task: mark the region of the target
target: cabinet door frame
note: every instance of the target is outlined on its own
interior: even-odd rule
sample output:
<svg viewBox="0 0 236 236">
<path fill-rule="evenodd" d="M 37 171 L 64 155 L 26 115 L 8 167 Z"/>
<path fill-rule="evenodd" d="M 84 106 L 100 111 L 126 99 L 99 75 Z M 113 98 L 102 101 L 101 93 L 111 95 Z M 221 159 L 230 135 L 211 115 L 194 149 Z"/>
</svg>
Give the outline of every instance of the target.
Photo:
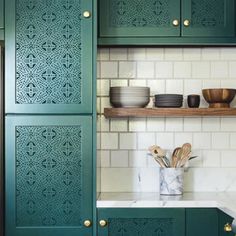
<svg viewBox="0 0 236 236">
<path fill-rule="evenodd" d="M 120 218 L 124 219 L 135 218 L 135 219 L 140 218 L 171 218 L 171 217 L 175 219 L 173 231 L 175 236 L 181 236 L 185 235 L 185 209 L 183 208 L 129 208 L 98 208 L 98 214 L 97 212 L 98 222 L 98 235 L 101 236 L 110 236 L 109 233 L 109 219 L 114 218 L 112 219 Z M 100 220 L 105 220 L 108 224 L 104 227 L 100 227 L 99 222 Z"/>
<path fill-rule="evenodd" d="M 3 29 L 4 29 L 4 0 L 0 0 L 0 30 Z"/>
<path fill-rule="evenodd" d="M 92 120 L 92 116 L 19 116 L 21 115 L 16 116 L 8 115 L 6 119 L 6 126 L 5 137 L 6 141 L 5 146 L 5 166 L 6 170 L 5 185 L 5 222 L 6 236 L 24 236 L 41 235 L 50 236 L 54 235 L 63 236 L 67 235 L 76 236 L 81 234 L 88 235 L 92 235 L 93 227 L 88 227 L 83 226 L 83 221 L 88 219 L 92 221 L 93 217 L 93 206 L 94 208 L 93 199 L 93 176 L 92 169 L 93 163 Z M 28 226 L 20 227 L 16 225 L 16 151 L 15 153 L 16 145 L 15 139 L 16 131 L 16 126 L 73 126 L 80 125 L 83 134 L 81 138 L 82 156 L 82 176 L 81 176 L 83 195 L 82 199 L 81 220 L 81 226 L 40 226 Z"/>
<path fill-rule="evenodd" d="M 176 26 L 173 26 L 172 22 L 176 19 L 180 21 L 180 0 L 169 0 L 170 2 L 170 18 L 169 27 L 134 27 L 111 27 L 109 23 L 110 23 L 109 14 L 109 8 L 111 1 L 112 0 L 100 0 L 99 5 L 99 36 L 100 38 L 107 37 L 115 37 L 113 38 L 119 37 L 117 38 L 126 37 L 131 38 L 140 37 L 144 37 L 144 41 L 146 37 L 154 37 L 171 36 L 175 37 L 180 36 L 180 25 Z"/>
<path fill-rule="evenodd" d="M 81 68 L 82 75 L 81 80 L 81 104 L 66 104 L 62 103 L 54 104 L 17 104 L 16 101 L 16 35 L 16 0 L 7 0 L 5 3 L 6 14 L 5 21 L 5 74 L 6 81 L 5 84 L 5 91 L 6 96 L 5 109 L 6 113 L 17 114 L 15 113 L 21 114 L 25 113 L 30 114 L 38 113 L 57 114 L 69 113 L 76 114 L 92 114 L 92 108 L 93 96 L 96 96 L 93 93 L 93 71 L 96 70 L 94 67 L 95 66 L 93 54 L 94 46 L 93 39 L 94 35 L 93 28 L 93 21 L 97 19 L 92 16 L 88 18 L 83 17 L 83 11 L 89 11 L 93 13 L 93 1 L 81 0 L 81 40 L 82 50 L 81 54 L 82 56 L 81 60 L 83 61 Z"/>
<path fill-rule="evenodd" d="M 206 37 L 210 38 L 217 37 L 226 38 L 231 37 L 235 37 L 235 22 L 234 24 L 235 18 L 235 1 L 233 0 L 223 0 L 225 5 L 225 22 L 226 22 L 224 26 L 220 28 L 202 27 L 196 27 L 192 26 L 191 18 L 192 10 L 191 12 L 192 6 L 192 0 L 182 0 L 182 10 L 181 35 L 183 37 Z M 186 27 L 185 25 L 184 27 L 184 23 L 185 19 L 190 21 L 190 25 Z"/>
</svg>

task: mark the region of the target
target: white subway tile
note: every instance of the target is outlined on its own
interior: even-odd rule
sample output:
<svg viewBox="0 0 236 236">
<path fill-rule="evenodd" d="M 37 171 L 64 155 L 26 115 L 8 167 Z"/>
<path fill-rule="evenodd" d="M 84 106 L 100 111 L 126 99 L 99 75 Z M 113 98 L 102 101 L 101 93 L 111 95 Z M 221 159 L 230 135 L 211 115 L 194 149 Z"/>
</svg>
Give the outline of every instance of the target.
<svg viewBox="0 0 236 236">
<path fill-rule="evenodd" d="M 223 117 L 225 118 L 221 118 L 221 131 L 230 131 L 228 132 L 236 131 L 236 117 Z"/>
<path fill-rule="evenodd" d="M 224 79 L 222 80 L 221 81 L 221 88 L 230 88 L 235 89 L 236 87 L 236 79 L 225 79 L 227 80 Z"/>
<path fill-rule="evenodd" d="M 192 145 L 194 149 L 211 149 L 212 143 L 211 137 L 211 133 L 193 133 L 193 145 Z"/>
<path fill-rule="evenodd" d="M 141 149 L 148 150 L 148 148 L 156 143 L 155 136 L 155 134 L 153 133 L 139 133 L 138 136 L 138 149 Z"/>
<path fill-rule="evenodd" d="M 193 157 L 193 156 L 197 156 L 196 158 L 192 159 L 189 161 L 188 162 L 188 166 L 191 167 L 195 167 L 193 168 L 199 167 L 203 167 L 203 164 L 202 151 L 198 150 L 192 150 L 191 154 L 189 155 Z"/>
<path fill-rule="evenodd" d="M 186 78 L 190 78 L 191 76 L 191 63 L 189 62 L 174 62 L 174 78 L 182 78 L 180 79 Z"/>
<path fill-rule="evenodd" d="M 171 62 L 157 62 L 156 65 L 156 78 L 172 78 L 173 76 L 173 63 Z"/>
<path fill-rule="evenodd" d="M 101 80 L 99 79 L 97 79 L 96 83 L 97 81 L 97 96 L 101 96 Z"/>
<path fill-rule="evenodd" d="M 136 62 L 119 62 L 119 78 L 135 78 L 136 74 Z"/>
<path fill-rule="evenodd" d="M 156 136 L 156 144 L 162 148 L 166 150 L 167 149 L 173 149 L 174 147 L 174 133 L 170 133 L 164 132 L 162 133 L 157 133 Z"/>
<path fill-rule="evenodd" d="M 201 118 L 184 118 L 184 131 L 201 131 L 201 127 L 202 123 L 201 122 Z"/>
<path fill-rule="evenodd" d="M 165 80 L 161 80 L 157 79 L 159 80 L 148 80 L 147 82 L 147 86 L 150 87 L 150 92 L 151 96 L 155 95 L 156 94 L 160 94 L 165 93 Z"/>
<path fill-rule="evenodd" d="M 181 147 L 184 143 L 188 143 L 192 144 L 193 143 L 192 138 L 192 133 L 175 133 L 174 138 L 175 147 Z M 195 147 L 192 148 L 196 149 Z"/>
<path fill-rule="evenodd" d="M 202 59 L 201 58 L 201 49 L 197 48 L 184 48 L 183 50 L 183 54 L 184 60 L 190 61 L 194 61 Z"/>
<path fill-rule="evenodd" d="M 127 54 L 127 49 L 125 48 L 111 48 L 110 51 L 110 60 L 127 60 L 128 55 Z"/>
<path fill-rule="evenodd" d="M 111 151 L 111 167 L 128 167 L 128 151 Z"/>
<path fill-rule="evenodd" d="M 100 150 L 101 148 L 101 137 L 100 133 L 97 133 L 96 137 L 97 135 L 97 144 L 96 147 L 97 145 L 97 150 Z"/>
<path fill-rule="evenodd" d="M 147 156 L 147 151 L 129 151 L 129 167 L 146 167 L 147 163 L 147 158 L 148 160 L 149 156 Z"/>
<path fill-rule="evenodd" d="M 128 130 L 128 123 L 127 119 L 111 119 L 110 123 L 110 127 L 111 131 L 120 132 L 127 132 Z"/>
<path fill-rule="evenodd" d="M 97 97 L 96 102 L 97 104 L 96 105 L 97 113 L 101 113 L 101 98 L 99 97 Z"/>
<path fill-rule="evenodd" d="M 183 60 L 183 49 L 181 48 L 165 48 L 165 60 L 177 61 L 178 60 Z"/>
<path fill-rule="evenodd" d="M 100 169 L 101 165 L 101 152 L 102 151 L 98 150 L 97 150 L 96 154 L 97 153 L 96 158 L 96 162 L 97 166 L 96 164 L 97 169 Z"/>
<path fill-rule="evenodd" d="M 100 63 L 101 62 L 97 61 L 97 69 L 96 67 L 97 73 L 97 78 L 100 78 L 101 76 L 101 72 Z"/>
<path fill-rule="evenodd" d="M 202 51 L 202 59 L 205 60 L 212 61 L 221 59 L 220 58 L 220 49 L 218 48 L 203 48 Z"/>
<path fill-rule="evenodd" d="M 101 115 L 97 115 L 97 125 L 96 129 L 97 127 L 96 131 L 99 132 L 101 131 Z"/>
<path fill-rule="evenodd" d="M 229 78 L 233 78 L 236 79 L 236 61 L 230 61 L 229 64 Z"/>
<path fill-rule="evenodd" d="M 184 80 L 184 94 L 187 95 L 193 94 L 197 94 L 201 95 L 202 93 L 202 81 L 200 80 L 187 79 L 189 80 Z"/>
<path fill-rule="evenodd" d="M 211 78 L 217 79 L 222 78 L 227 78 L 228 76 L 228 63 L 226 62 L 211 62 Z"/>
<path fill-rule="evenodd" d="M 221 59 L 226 60 L 236 60 L 236 49 L 231 47 L 227 48 L 221 48 Z"/>
<path fill-rule="evenodd" d="M 224 151 L 226 150 L 222 151 L 221 156 L 221 163 L 222 167 L 227 167 L 236 168 L 236 151 Z"/>
<path fill-rule="evenodd" d="M 104 112 L 104 108 L 111 107 L 110 101 L 109 97 L 102 97 L 101 100 L 101 112 L 103 113 Z"/>
<path fill-rule="evenodd" d="M 160 61 L 164 59 L 164 49 L 162 48 L 147 48 L 146 51 L 146 58 L 147 60 L 151 60 Z"/>
<path fill-rule="evenodd" d="M 109 80 L 99 80 L 101 81 L 100 84 L 100 92 L 99 90 L 100 94 L 97 95 L 100 96 L 98 95 L 103 96 L 109 96 L 110 85 Z"/>
<path fill-rule="evenodd" d="M 164 131 L 165 127 L 165 118 L 147 118 L 147 131 Z"/>
<path fill-rule="evenodd" d="M 119 137 L 120 143 L 120 149 L 130 149 L 130 150 L 138 148 L 137 147 L 137 138 L 135 133 L 120 133 Z"/>
<path fill-rule="evenodd" d="M 102 61 L 105 60 L 109 60 L 109 49 L 107 48 L 102 48 L 98 49 L 98 60 Z"/>
<path fill-rule="evenodd" d="M 146 48 L 129 48 L 128 51 L 128 60 L 144 60 L 146 56 L 145 49 Z"/>
<path fill-rule="evenodd" d="M 130 132 L 139 131 L 146 131 L 146 119 L 144 118 L 130 118 L 129 121 L 129 130 Z"/>
<path fill-rule="evenodd" d="M 110 120 L 105 118 L 102 114 L 101 119 L 101 131 L 105 132 L 108 131 L 109 131 L 109 125 L 110 121 L 109 123 Z"/>
<path fill-rule="evenodd" d="M 101 78 L 117 78 L 118 76 L 118 63 L 116 62 L 108 62 L 102 61 L 101 64 Z"/>
<path fill-rule="evenodd" d="M 129 85 L 132 86 L 146 86 L 146 80 L 129 80 Z"/>
<path fill-rule="evenodd" d="M 101 133 L 101 149 L 118 149 L 118 134 L 116 133 Z"/>
<path fill-rule="evenodd" d="M 182 94 L 183 94 L 183 80 L 167 80 L 166 83 L 166 93 Z"/>
<path fill-rule="evenodd" d="M 215 149 L 225 149 L 229 148 L 230 143 L 229 134 L 230 133 L 212 133 L 212 148 Z"/>
<path fill-rule="evenodd" d="M 137 65 L 137 77 L 140 78 L 154 78 L 154 62 L 150 62 L 145 61 L 141 62 L 138 62 Z"/>
<path fill-rule="evenodd" d="M 192 77 L 195 78 L 209 78 L 210 76 L 210 63 L 208 62 L 192 62 Z"/>
<path fill-rule="evenodd" d="M 210 80 L 203 80 L 202 83 L 203 89 L 214 88 L 219 88 L 221 86 L 221 82 L 220 80 L 212 79 Z"/>
<path fill-rule="evenodd" d="M 220 118 L 216 117 L 217 118 L 213 117 L 204 117 L 202 120 L 202 130 L 205 131 L 209 131 L 216 132 L 220 130 Z"/>
<path fill-rule="evenodd" d="M 110 152 L 108 151 L 100 151 L 101 161 L 101 167 L 110 167 Z"/>
<path fill-rule="evenodd" d="M 220 155 L 220 151 L 208 150 L 202 152 L 203 163 L 203 167 L 220 167 L 221 163 Z"/>
<path fill-rule="evenodd" d="M 168 131 L 183 131 L 183 118 L 175 118 L 167 117 L 166 119 L 166 123 L 165 130 Z"/>
<path fill-rule="evenodd" d="M 236 149 L 236 133 L 231 133 L 230 136 L 230 148 L 232 149 Z"/>
<path fill-rule="evenodd" d="M 110 80 L 111 82 L 111 87 L 116 86 L 128 86 L 128 80 L 122 79 L 123 80 L 119 79 L 113 79 L 115 80 Z"/>
</svg>

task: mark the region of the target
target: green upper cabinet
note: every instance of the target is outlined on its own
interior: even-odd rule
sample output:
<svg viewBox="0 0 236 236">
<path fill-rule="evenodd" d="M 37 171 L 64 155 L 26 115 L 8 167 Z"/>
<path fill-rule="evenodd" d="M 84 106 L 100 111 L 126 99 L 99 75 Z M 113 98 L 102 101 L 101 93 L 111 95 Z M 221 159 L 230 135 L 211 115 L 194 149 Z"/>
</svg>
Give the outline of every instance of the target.
<svg viewBox="0 0 236 236">
<path fill-rule="evenodd" d="M 145 0 L 100 0 L 99 23 L 99 44 L 102 45 L 188 45 L 236 45 L 235 22 L 235 0 Z"/>
<path fill-rule="evenodd" d="M 6 7 L 5 30 L 6 67 L 5 71 L 6 83 L 6 113 L 92 113 L 92 103 L 93 49 L 93 16 L 92 11 L 93 5 L 93 1 L 81 0 L 45 1 L 47 0 L 28 1 L 22 0 L 7 0 L 5 3 Z"/>
<path fill-rule="evenodd" d="M 0 30 L 4 28 L 4 0 L 0 0 Z"/>
<path fill-rule="evenodd" d="M 180 36 L 180 31 L 179 26 L 174 26 L 172 21 L 180 19 L 180 0 L 149 0 L 145 1 L 141 0 L 100 0 L 100 14 L 99 19 L 100 27 L 100 31 L 99 33 L 100 37 L 140 37 L 163 36 Z"/>
<path fill-rule="evenodd" d="M 65 236 L 92 235 L 92 227 L 84 227 L 84 220 L 93 220 L 93 186 L 91 170 L 92 170 L 92 116 L 55 116 L 19 116 L 7 116 L 6 121 L 6 156 L 5 160 L 6 170 L 5 186 L 6 186 L 5 206 L 6 214 L 5 220 L 6 224 L 6 236 Z"/>
<path fill-rule="evenodd" d="M 182 30 L 182 36 L 207 37 L 235 37 L 235 0 L 182 0 L 183 4 L 182 5 L 182 21 L 183 25 Z"/>
<path fill-rule="evenodd" d="M 154 235 L 163 236 L 185 236 L 185 209 L 179 209 L 147 208 L 98 208 L 98 236 L 139 236 L 137 235 L 143 236 L 145 235 L 150 236 Z"/>
</svg>

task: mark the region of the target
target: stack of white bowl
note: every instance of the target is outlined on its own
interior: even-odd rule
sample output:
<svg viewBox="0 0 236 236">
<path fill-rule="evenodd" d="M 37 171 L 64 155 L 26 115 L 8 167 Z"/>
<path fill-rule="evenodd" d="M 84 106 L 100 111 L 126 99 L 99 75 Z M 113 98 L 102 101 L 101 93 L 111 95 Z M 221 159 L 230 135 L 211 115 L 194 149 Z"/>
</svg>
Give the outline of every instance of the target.
<svg viewBox="0 0 236 236">
<path fill-rule="evenodd" d="M 148 87 L 111 87 L 110 90 L 110 103 L 115 107 L 144 107 L 149 103 L 150 97 L 150 88 Z"/>
</svg>

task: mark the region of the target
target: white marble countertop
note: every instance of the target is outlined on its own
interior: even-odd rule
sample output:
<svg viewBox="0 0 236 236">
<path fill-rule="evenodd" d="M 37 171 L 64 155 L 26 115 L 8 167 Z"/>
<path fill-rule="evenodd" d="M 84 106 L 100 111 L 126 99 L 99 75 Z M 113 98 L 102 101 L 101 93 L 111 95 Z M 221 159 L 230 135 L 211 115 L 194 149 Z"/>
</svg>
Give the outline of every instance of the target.
<svg viewBox="0 0 236 236">
<path fill-rule="evenodd" d="M 218 208 L 227 214 L 236 219 L 236 192 L 199 192 L 197 193 L 185 193 L 180 196 L 169 196 L 159 195 L 159 193 L 101 193 L 97 201 L 97 207 L 101 208 L 110 207 L 116 208 L 121 207 L 145 207 L 152 208 L 161 207 L 174 208 L 178 207 L 185 208 Z"/>
</svg>

